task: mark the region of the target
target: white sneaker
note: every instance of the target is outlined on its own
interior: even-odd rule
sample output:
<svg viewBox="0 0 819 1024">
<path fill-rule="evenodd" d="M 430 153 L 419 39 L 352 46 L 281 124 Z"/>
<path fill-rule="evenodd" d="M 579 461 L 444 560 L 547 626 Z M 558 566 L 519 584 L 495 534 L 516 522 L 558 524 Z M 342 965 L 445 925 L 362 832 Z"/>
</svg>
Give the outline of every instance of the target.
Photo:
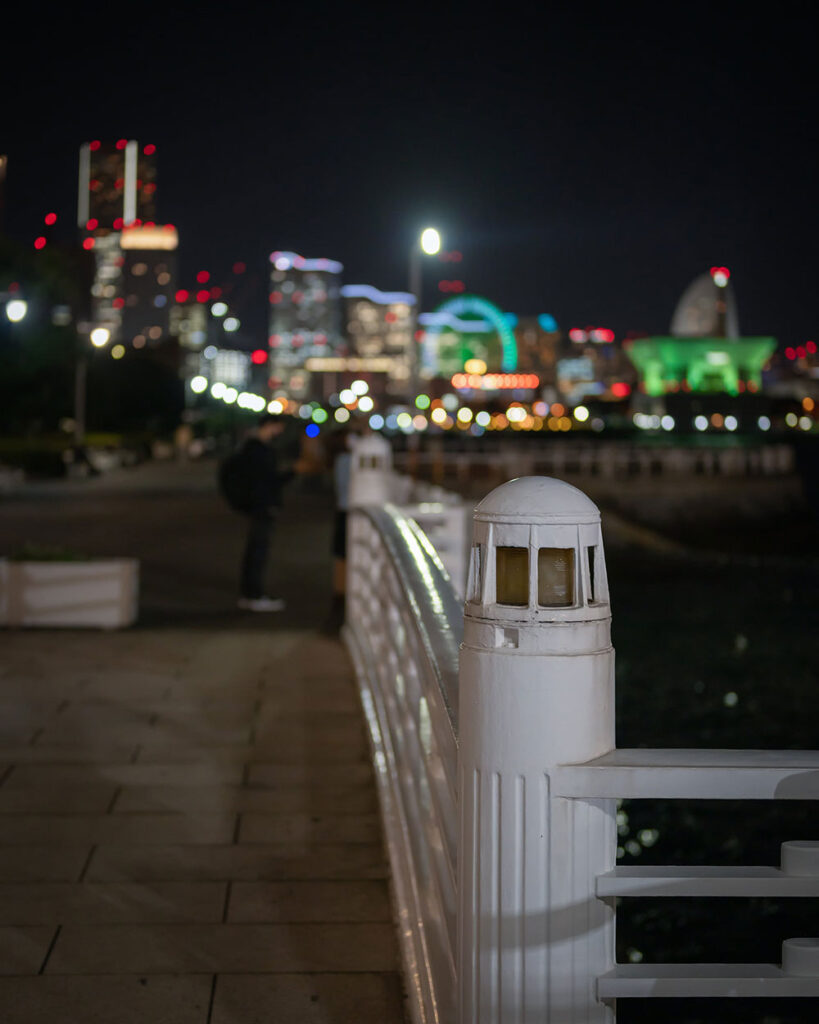
<svg viewBox="0 0 819 1024">
<path fill-rule="evenodd" d="M 272 598 L 264 596 L 257 598 L 240 598 L 237 606 L 241 609 L 257 612 L 274 612 L 283 610 L 286 605 L 284 600 L 280 598 Z"/>
</svg>

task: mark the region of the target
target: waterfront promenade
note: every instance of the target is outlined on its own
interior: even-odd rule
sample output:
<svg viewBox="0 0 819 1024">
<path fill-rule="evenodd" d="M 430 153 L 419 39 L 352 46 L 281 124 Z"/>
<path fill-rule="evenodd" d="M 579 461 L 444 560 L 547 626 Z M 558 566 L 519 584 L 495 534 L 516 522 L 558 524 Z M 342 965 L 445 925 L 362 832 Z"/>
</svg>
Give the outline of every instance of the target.
<svg viewBox="0 0 819 1024">
<path fill-rule="evenodd" d="M 145 468 L 116 478 L 29 488 L 4 500 L 0 512 L 7 551 L 26 541 L 69 545 L 90 554 L 134 555 L 142 564 L 142 613 L 138 626 L 122 632 L 9 630 L 0 635 L 0 1000 L 4 1024 L 41 1021 L 194 1024 L 281 1022 L 401 1022 L 403 1009 L 386 865 L 365 735 L 346 651 L 322 626 L 329 610 L 330 510 L 326 494 L 311 487 L 289 497 L 274 550 L 273 582 L 289 605 L 279 616 L 240 613 L 233 602 L 242 526 L 212 491 L 213 464 Z"/>
</svg>

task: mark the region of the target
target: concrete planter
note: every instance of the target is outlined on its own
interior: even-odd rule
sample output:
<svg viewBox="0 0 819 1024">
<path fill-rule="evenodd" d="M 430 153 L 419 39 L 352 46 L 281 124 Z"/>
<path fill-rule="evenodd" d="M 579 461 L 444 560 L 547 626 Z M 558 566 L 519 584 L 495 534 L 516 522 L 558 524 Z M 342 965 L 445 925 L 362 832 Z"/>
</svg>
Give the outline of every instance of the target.
<svg viewBox="0 0 819 1024">
<path fill-rule="evenodd" d="M 0 625 L 9 626 L 120 628 L 131 625 L 137 618 L 139 562 L 133 559 L 101 559 L 90 561 L 13 561 L 0 558 Z"/>
</svg>

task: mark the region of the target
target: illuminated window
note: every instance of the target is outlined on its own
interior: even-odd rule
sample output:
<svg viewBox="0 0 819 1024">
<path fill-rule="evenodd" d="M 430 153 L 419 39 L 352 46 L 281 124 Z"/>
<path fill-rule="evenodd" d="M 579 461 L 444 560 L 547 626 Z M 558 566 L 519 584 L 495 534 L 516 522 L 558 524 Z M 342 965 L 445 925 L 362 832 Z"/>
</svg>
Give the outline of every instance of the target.
<svg viewBox="0 0 819 1024">
<path fill-rule="evenodd" d="M 517 606 L 527 606 L 529 602 L 528 548 L 520 547 L 497 547 L 496 552 L 496 600 L 498 604 Z"/>
<path fill-rule="evenodd" d="M 574 549 L 540 548 L 538 552 L 538 604 L 543 607 L 562 607 L 571 606 L 574 602 Z"/>
</svg>

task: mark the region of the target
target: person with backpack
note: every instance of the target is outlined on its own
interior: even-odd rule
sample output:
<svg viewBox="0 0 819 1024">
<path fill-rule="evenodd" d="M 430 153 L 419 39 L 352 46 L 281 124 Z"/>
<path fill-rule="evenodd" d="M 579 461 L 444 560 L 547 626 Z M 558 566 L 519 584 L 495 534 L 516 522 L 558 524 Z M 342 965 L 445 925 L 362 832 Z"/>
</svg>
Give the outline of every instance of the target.
<svg viewBox="0 0 819 1024">
<path fill-rule="evenodd" d="M 285 419 L 282 415 L 264 414 L 259 420 L 255 429 L 240 447 L 221 464 L 219 479 L 221 492 L 231 507 L 248 517 L 248 531 L 240 568 L 240 597 L 237 605 L 242 609 L 257 612 L 273 612 L 285 609 L 284 599 L 270 597 L 265 594 L 265 583 L 272 530 L 281 504 L 283 486 L 294 474 L 280 472 L 276 451 L 271 443 L 285 430 Z"/>
</svg>

